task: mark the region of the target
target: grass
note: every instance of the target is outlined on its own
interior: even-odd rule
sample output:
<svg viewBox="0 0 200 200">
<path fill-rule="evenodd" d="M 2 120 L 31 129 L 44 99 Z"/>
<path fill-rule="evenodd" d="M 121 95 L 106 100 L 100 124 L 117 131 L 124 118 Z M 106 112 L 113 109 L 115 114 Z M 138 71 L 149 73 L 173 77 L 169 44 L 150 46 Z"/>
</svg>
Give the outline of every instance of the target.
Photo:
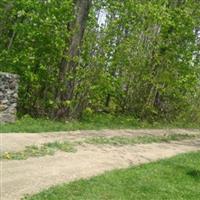
<svg viewBox="0 0 200 200">
<path fill-rule="evenodd" d="M 200 196 L 200 152 L 194 152 L 196 153 L 183 154 L 166 160 L 162 160 L 158 162 L 143 165 L 136 167 L 132 167 L 127 169 L 111 171 L 99 176 L 86 180 L 81 180 L 66 184 L 56 186 L 41 192 L 31 197 L 29 196 L 24 198 L 28 200 L 136 200 L 177 200 L 197 200 Z"/>
<path fill-rule="evenodd" d="M 24 160 L 29 158 L 30 157 L 40 157 L 48 155 L 52 155 L 58 150 L 66 152 L 75 152 L 76 150 L 73 144 L 65 141 L 66 142 L 56 142 L 58 141 L 51 143 L 46 143 L 40 146 L 36 146 L 34 145 L 25 147 L 25 150 L 18 152 L 5 152 L 0 155 L 0 159 L 9 160 Z"/>
<path fill-rule="evenodd" d="M 10 133 L 14 132 L 19 133 L 17 132 L 26 133 L 34 133 L 47 132 L 60 131 L 83 130 L 89 130 L 112 129 L 125 129 L 148 128 L 169 128 L 173 127 L 186 128 L 200 128 L 200 126 L 195 124 L 181 123 L 172 124 L 166 123 L 160 123 L 156 122 L 152 123 L 142 122 L 136 119 L 132 116 L 115 116 L 107 114 L 100 114 L 98 115 L 93 115 L 84 118 L 79 121 L 70 121 L 62 122 L 39 118 L 35 119 L 28 116 L 25 116 L 17 121 L 16 123 L 10 124 L 0 124 L 0 133 Z"/>
<path fill-rule="evenodd" d="M 65 121 L 67 122 L 54 121 L 46 119 L 42 119 L 40 118 L 36 119 L 29 117 L 26 116 L 20 119 L 15 123 L 11 124 L 0 124 L 0 133 L 10 133 L 14 132 L 18 133 L 19 132 L 34 133 L 45 132 L 62 131 L 83 130 L 90 130 L 111 129 L 133 128 L 138 128 L 138 122 L 132 117 L 117 116 L 107 115 L 96 115 L 94 116 L 89 117 L 91 118 L 86 118 L 79 121 Z"/>
<path fill-rule="evenodd" d="M 197 137 L 196 135 L 180 134 L 174 134 L 172 135 L 154 136 L 140 136 L 134 137 L 116 136 L 108 138 L 109 137 L 92 137 L 85 140 L 86 143 L 93 144 L 97 144 L 114 145 L 132 145 L 137 144 L 156 143 L 163 142 L 178 141 L 187 139 L 191 139 Z"/>
</svg>

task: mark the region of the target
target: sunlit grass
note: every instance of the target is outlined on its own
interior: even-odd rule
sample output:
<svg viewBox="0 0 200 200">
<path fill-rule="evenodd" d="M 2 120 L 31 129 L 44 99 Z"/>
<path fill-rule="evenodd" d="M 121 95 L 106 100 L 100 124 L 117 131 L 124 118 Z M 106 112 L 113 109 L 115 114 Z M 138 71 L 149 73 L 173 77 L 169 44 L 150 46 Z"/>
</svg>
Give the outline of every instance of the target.
<svg viewBox="0 0 200 200">
<path fill-rule="evenodd" d="M 66 199 L 75 200 L 150 200 L 159 200 L 163 199 L 168 200 L 198 200 L 200 196 L 200 152 L 196 152 L 177 156 L 173 158 L 139 166 L 121 170 L 115 170 L 111 172 L 108 172 L 103 175 L 92 178 L 88 180 L 81 180 L 66 184 L 56 186 L 42 192 L 31 197 L 26 196 L 26 199 L 33 200 L 68 200 Z"/>
<path fill-rule="evenodd" d="M 84 130 L 89 130 L 112 129 L 126 129 L 149 128 L 200 128 L 200 125 L 198 124 L 181 123 L 175 122 L 174 123 L 160 122 L 149 123 L 145 121 L 140 121 L 132 116 L 119 116 L 107 114 L 100 114 L 96 115 L 92 115 L 87 117 L 83 117 L 81 120 L 61 121 L 55 121 L 47 119 L 37 118 L 33 118 L 26 116 L 16 121 L 16 123 L 10 124 L 0 124 L 0 133 L 10 133 L 14 132 L 27 133 L 33 133 L 48 132 L 61 131 Z"/>
</svg>

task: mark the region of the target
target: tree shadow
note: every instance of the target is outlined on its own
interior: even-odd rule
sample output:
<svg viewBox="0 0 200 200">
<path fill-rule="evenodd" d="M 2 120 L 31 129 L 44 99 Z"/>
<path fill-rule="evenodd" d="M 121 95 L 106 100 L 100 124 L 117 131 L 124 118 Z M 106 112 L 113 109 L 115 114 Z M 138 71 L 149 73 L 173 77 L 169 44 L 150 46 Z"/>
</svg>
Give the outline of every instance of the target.
<svg viewBox="0 0 200 200">
<path fill-rule="evenodd" d="M 195 180 L 200 181 L 200 170 L 193 170 L 195 169 L 191 170 L 191 169 L 187 171 L 187 175 L 188 175 L 194 178 Z"/>
<path fill-rule="evenodd" d="M 198 169 L 196 169 L 192 167 L 182 165 L 174 164 L 171 163 L 169 164 L 178 170 L 183 170 L 183 174 L 184 173 L 188 176 L 189 176 L 195 180 L 196 181 L 200 182 L 200 170 Z"/>
</svg>

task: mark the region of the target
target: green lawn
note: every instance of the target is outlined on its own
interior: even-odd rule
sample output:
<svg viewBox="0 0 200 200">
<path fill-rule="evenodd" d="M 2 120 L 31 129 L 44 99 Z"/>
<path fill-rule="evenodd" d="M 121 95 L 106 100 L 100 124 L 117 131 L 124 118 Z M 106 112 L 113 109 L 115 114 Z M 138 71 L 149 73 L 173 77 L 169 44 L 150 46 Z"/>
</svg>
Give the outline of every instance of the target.
<svg viewBox="0 0 200 200">
<path fill-rule="evenodd" d="M 25 197 L 30 200 L 196 200 L 200 199 L 200 151 L 195 153 L 192 153 L 180 155 L 167 160 L 162 160 L 158 162 L 143 165 L 122 170 L 117 170 L 110 172 L 108 172 L 103 175 L 92 178 L 88 180 L 82 180 L 70 183 L 71 184 L 65 184 L 54 187 L 35 195 L 31 197 Z"/>
<path fill-rule="evenodd" d="M 131 117 L 118 116 L 106 115 L 97 115 L 86 118 L 85 118 L 79 121 L 74 121 L 76 120 L 63 122 L 44 119 L 38 118 L 40 119 L 35 119 L 30 117 L 26 117 L 19 119 L 16 123 L 12 124 L 7 124 L 1 125 L 0 123 L 0 131 L 1 133 L 12 132 L 30 132 L 34 133 L 41 132 L 64 131 L 79 130 L 96 130 L 108 128 L 109 129 L 131 128 L 135 128 L 139 127 L 139 123 L 138 122 L 135 118 Z"/>
<path fill-rule="evenodd" d="M 148 123 L 144 121 L 142 122 L 136 119 L 132 116 L 115 116 L 107 114 L 100 114 L 98 115 L 92 115 L 88 117 L 84 117 L 84 118 L 78 121 L 68 121 L 64 122 L 54 121 L 46 119 L 42 119 L 40 118 L 36 119 L 26 116 L 20 119 L 16 123 L 10 124 L 6 124 L 4 125 L 0 124 L 0 133 L 16 132 L 29 132 L 33 133 L 46 132 L 60 131 L 83 130 L 88 130 L 111 129 L 125 129 L 148 128 L 171 128 L 175 127 L 184 128 L 200 128 L 199 124 L 177 123 L 170 123 L 172 124 L 160 122 Z"/>
</svg>

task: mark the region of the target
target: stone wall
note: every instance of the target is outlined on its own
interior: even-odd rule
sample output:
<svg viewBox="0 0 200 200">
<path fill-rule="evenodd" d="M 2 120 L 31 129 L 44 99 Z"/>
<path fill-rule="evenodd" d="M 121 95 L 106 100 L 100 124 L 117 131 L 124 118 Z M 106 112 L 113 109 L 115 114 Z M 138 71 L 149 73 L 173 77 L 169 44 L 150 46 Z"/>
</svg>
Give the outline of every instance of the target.
<svg viewBox="0 0 200 200">
<path fill-rule="evenodd" d="M 19 76 L 17 75 L 1 72 L 0 73 L 0 123 L 14 122 L 16 119 L 16 111 L 18 92 L 18 88 Z"/>
</svg>

